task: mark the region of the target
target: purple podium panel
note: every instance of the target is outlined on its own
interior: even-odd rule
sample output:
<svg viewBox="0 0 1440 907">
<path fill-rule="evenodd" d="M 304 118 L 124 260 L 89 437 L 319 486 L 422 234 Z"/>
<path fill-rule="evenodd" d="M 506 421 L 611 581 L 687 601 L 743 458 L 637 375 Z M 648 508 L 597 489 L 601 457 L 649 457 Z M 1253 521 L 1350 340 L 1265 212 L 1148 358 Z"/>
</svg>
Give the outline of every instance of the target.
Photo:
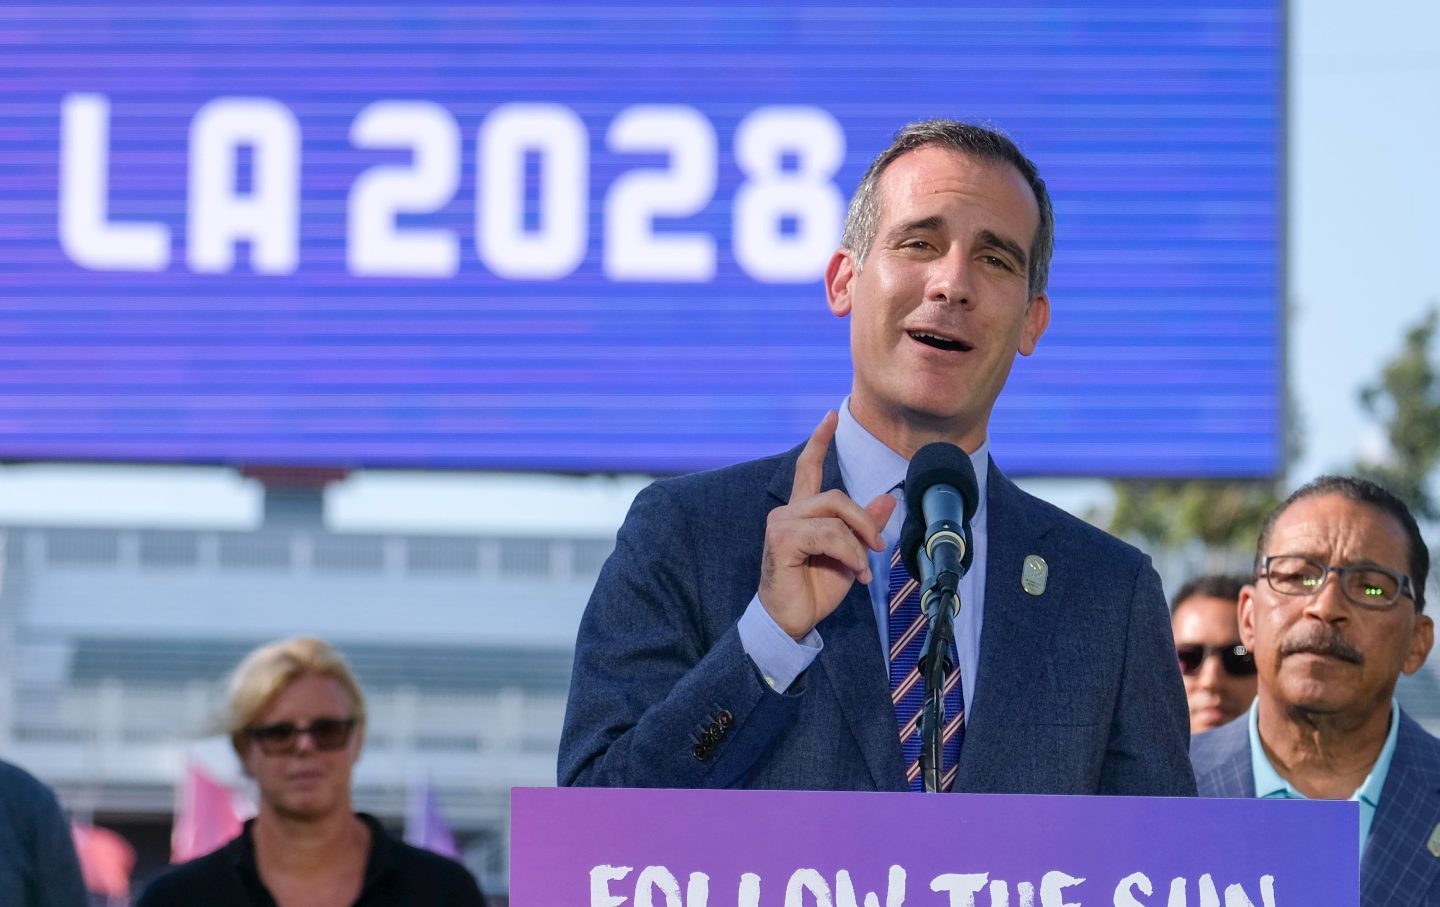
<svg viewBox="0 0 1440 907">
<path fill-rule="evenodd" d="M 1351 802 L 985 795 L 929 796 L 891 793 L 592 789 L 514 789 L 512 796 L 511 899 L 519 907 L 994 907 L 1352 907 L 1358 904 L 1358 806 Z"/>
</svg>

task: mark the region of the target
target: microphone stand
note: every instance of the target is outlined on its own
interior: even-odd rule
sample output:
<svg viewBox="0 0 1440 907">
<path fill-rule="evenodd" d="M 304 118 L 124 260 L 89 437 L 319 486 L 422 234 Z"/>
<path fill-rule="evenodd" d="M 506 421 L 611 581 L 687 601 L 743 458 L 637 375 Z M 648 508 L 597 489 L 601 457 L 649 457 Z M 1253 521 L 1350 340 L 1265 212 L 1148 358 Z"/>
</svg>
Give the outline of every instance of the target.
<svg viewBox="0 0 1440 907">
<path fill-rule="evenodd" d="M 927 619 L 927 634 L 918 658 L 917 666 L 925 685 L 926 695 L 919 726 L 921 737 L 920 764 L 925 793 L 940 792 L 943 773 L 943 731 L 947 718 L 944 697 L 945 678 L 955 665 L 950 655 L 954 642 L 954 619 L 961 606 L 958 590 L 958 575 L 950 570 L 937 575 L 932 559 L 922 549 L 918 556 L 921 572 L 921 608 Z"/>
</svg>

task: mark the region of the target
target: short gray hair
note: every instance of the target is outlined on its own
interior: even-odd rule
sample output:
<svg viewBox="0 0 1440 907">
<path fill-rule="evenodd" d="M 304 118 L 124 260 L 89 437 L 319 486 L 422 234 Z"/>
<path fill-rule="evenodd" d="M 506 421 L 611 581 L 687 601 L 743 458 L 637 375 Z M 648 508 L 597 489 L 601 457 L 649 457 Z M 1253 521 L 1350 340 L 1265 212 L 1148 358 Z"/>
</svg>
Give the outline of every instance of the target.
<svg viewBox="0 0 1440 907">
<path fill-rule="evenodd" d="M 875 158 L 860 181 L 849 207 L 841 244 L 855 255 L 856 269 L 861 269 L 877 233 L 881 214 L 877 188 L 880 177 L 889 165 L 905 153 L 927 145 L 939 145 L 971 158 L 990 163 L 1008 163 L 1016 168 L 1033 191 L 1039 211 L 1039 223 L 1031 244 L 1028 267 L 1028 291 L 1031 298 L 1045 291 L 1054 244 L 1054 214 L 1049 194 L 1035 164 L 1024 155 L 1010 138 L 993 129 L 949 119 L 934 119 L 908 124 L 898 132 L 890 145 Z"/>
</svg>

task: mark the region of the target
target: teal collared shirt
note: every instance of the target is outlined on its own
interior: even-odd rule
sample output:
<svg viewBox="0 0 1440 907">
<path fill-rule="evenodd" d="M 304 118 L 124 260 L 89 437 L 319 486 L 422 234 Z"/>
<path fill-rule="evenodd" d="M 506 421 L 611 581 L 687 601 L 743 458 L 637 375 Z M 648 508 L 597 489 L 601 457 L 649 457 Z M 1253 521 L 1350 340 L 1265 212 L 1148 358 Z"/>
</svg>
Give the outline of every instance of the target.
<svg viewBox="0 0 1440 907">
<path fill-rule="evenodd" d="M 1362 857 L 1373 823 L 1384 785 L 1393 757 L 1398 736 L 1399 706 L 1393 700 L 1388 734 L 1376 761 L 1365 780 L 1348 799 L 1359 803 L 1359 850 Z M 1299 800 L 1308 799 L 1275 771 L 1261 744 L 1258 729 L 1258 697 L 1248 711 L 1249 737 L 1256 798 Z"/>
</svg>

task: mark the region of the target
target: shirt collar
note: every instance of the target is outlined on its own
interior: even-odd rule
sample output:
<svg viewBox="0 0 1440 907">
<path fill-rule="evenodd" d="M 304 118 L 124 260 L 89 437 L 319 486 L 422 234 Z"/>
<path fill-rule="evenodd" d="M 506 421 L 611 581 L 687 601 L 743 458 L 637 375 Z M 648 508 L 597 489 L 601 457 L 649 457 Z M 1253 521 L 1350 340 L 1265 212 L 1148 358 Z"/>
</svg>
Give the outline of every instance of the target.
<svg viewBox="0 0 1440 907">
<path fill-rule="evenodd" d="M 1370 772 L 1352 799 L 1359 799 L 1378 809 L 1381 794 L 1396 747 L 1398 738 L 1399 714 L 1400 708 L 1397 701 L 1392 700 L 1391 718 L 1386 740 L 1378 757 Z"/>
<path fill-rule="evenodd" d="M 835 444 L 842 478 L 847 494 L 862 505 L 891 490 L 904 481 L 908 467 L 908 461 L 883 443 L 860 424 L 850 413 L 848 395 L 839 410 L 839 419 L 835 436 Z M 989 452 L 987 437 L 977 450 L 969 455 L 977 480 L 979 503 L 977 511 L 983 511 L 987 497 Z M 902 518 L 903 500 L 891 522 L 899 533 L 896 518 Z M 890 531 L 891 525 L 887 523 L 886 538 L 893 543 Z"/>
<path fill-rule="evenodd" d="M 1258 697 L 1252 704 L 1247 714 L 1252 767 L 1257 798 L 1307 799 L 1278 773 L 1266 754 L 1260 740 L 1258 728 Z M 1364 781 L 1348 799 L 1354 801 L 1362 801 L 1374 808 L 1378 808 L 1381 794 L 1398 739 L 1399 705 L 1392 699 L 1391 715 L 1386 740 L 1370 772 Z"/>
<path fill-rule="evenodd" d="M 1288 799 L 1303 798 L 1276 770 L 1265 753 L 1260 740 L 1258 728 L 1258 696 L 1247 711 L 1252 771 L 1255 783 L 1255 794 L 1257 798 L 1271 798 L 1282 797 Z"/>
</svg>

